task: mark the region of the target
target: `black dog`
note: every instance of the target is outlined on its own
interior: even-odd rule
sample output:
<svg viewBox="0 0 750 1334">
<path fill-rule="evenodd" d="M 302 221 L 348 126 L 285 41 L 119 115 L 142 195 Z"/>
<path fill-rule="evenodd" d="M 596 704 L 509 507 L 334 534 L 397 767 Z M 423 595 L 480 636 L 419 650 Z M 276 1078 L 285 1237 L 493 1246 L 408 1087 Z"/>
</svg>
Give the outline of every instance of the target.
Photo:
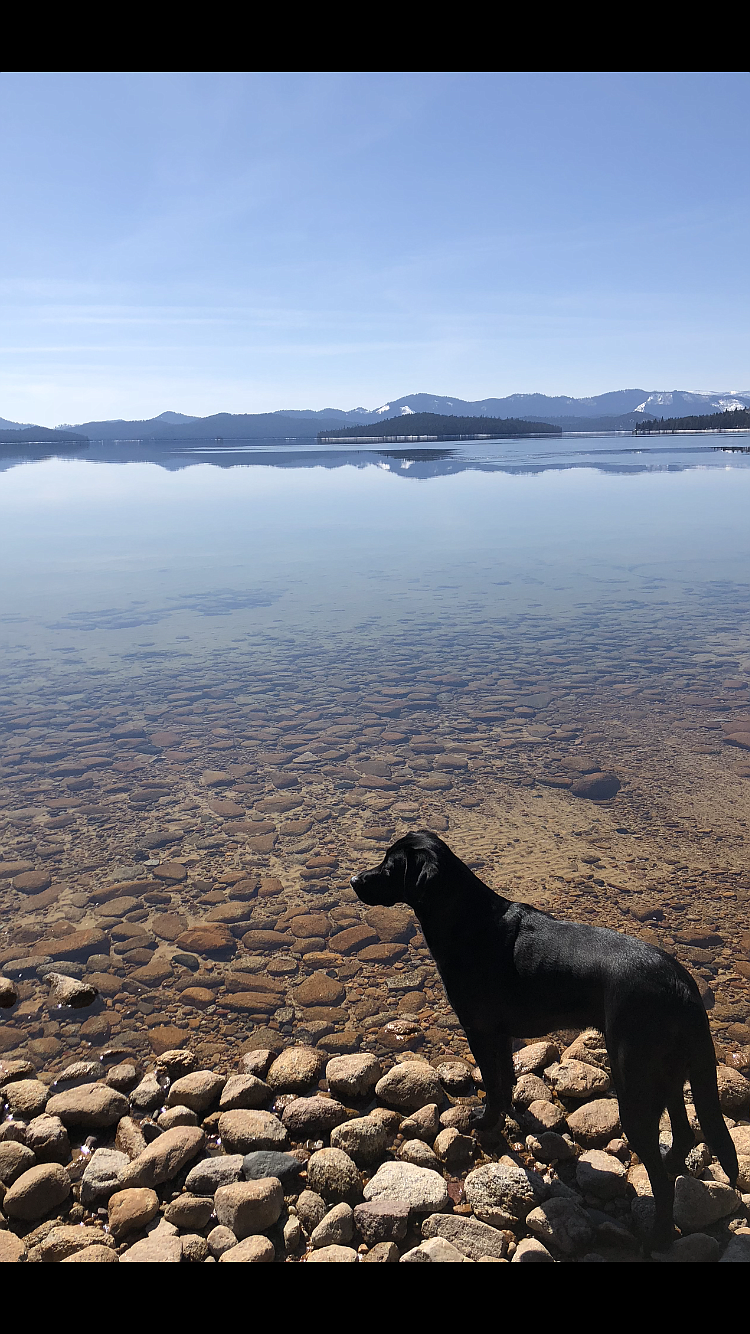
<svg viewBox="0 0 750 1334">
<path fill-rule="evenodd" d="M 683 1084 L 689 1076 L 698 1119 L 708 1142 L 733 1185 L 738 1175 L 737 1155 L 719 1106 L 715 1056 L 707 1016 L 695 982 L 681 965 L 664 951 L 612 930 L 557 920 L 532 906 L 503 899 L 477 878 L 435 834 L 423 830 L 403 837 L 388 850 L 380 867 L 352 877 L 351 885 L 364 903 L 386 905 L 405 902 L 414 909 L 450 1000 L 482 1072 L 487 1106 L 479 1128 L 491 1129 L 510 1107 L 514 1077 L 511 1038 L 541 1036 L 558 1028 L 595 1026 L 605 1034 L 623 1131 L 649 1173 L 656 1209 L 654 1243 L 667 1246 L 673 1236 L 674 1177 L 686 1171 L 685 1157 L 695 1143 L 683 1100 Z M 673 1137 L 672 1149 L 663 1161 L 659 1146 L 659 1120 L 665 1108 L 669 1111 Z"/>
</svg>

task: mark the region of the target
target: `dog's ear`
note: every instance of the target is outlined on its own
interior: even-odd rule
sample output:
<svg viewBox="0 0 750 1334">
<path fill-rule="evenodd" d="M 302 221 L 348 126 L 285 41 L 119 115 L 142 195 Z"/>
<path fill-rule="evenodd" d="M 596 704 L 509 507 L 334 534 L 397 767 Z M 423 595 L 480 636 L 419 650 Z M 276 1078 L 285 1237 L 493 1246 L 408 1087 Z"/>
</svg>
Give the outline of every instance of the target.
<svg viewBox="0 0 750 1334">
<path fill-rule="evenodd" d="M 423 898 L 438 869 L 436 859 L 428 848 L 411 849 L 406 859 L 407 863 L 405 878 L 405 884 L 407 901 L 414 906 Z"/>
</svg>

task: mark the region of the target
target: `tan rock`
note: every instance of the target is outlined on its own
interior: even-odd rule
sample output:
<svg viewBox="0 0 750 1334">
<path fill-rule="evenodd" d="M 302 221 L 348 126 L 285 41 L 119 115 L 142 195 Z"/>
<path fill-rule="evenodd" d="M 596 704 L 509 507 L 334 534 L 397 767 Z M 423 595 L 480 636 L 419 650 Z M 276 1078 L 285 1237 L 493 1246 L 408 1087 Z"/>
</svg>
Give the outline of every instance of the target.
<svg viewBox="0 0 750 1334">
<path fill-rule="evenodd" d="M 319 1080 L 325 1067 L 325 1057 L 320 1051 L 308 1047 L 301 1046 L 288 1048 L 277 1057 L 268 1071 L 267 1082 L 271 1088 L 280 1092 L 303 1092 Z"/>
<path fill-rule="evenodd" d="M 23 1173 L 6 1192 L 3 1202 L 3 1211 L 7 1217 L 24 1221 L 34 1221 L 64 1202 L 69 1197 L 71 1188 L 69 1176 L 62 1166 L 56 1163 L 46 1163 L 32 1167 Z"/>
<path fill-rule="evenodd" d="M 211 954 L 234 949 L 236 942 L 229 929 L 223 924 L 217 923 L 210 925 L 195 926 L 182 933 L 175 942 L 179 949 L 200 954 Z"/>
<path fill-rule="evenodd" d="M 118 1241 L 130 1232 L 139 1230 L 147 1225 L 159 1213 L 159 1198 L 154 1190 L 146 1188 L 126 1188 L 118 1191 L 111 1196 L 108 1203 L 108 1217 L 112 1234 Z"/>
<path fill-rule="evenodd" d="M 567 1116 L 568 1127 L 573 1138 L 585 1148 L 602 1148 L 612 1139 L 621 1135 L 621 1128 L 618 1105 L 616 1099 L 596 1099 L 590 1102 L 585 1103 Z"/>
<path fill-rule="evenodd" d="M 121 1181 L 122 1187 L 153 1187 L 171 1179 L 199 1153 L 205 1141 L 205 1133 L 199 1127 L 181 1126 L 166 1131 L 123 1171 Z M 249 1115 L 249 1113 L 230 1113 L 229 1115 Z"/>
<path fill-rule="evenodd" d="M 215 1210 L 219 1224 L 228 1228 L 240 1240 L 265 1230 L 278 1221 L 283 1204 L 283 1187 L 275 1176 L 254 1181 L 240 1182 L 218 1187 L 214 1198 Z"/>
<path fill-rule="evenodd" d="M 218 1125 L 218 1133 L 228 1154 L 243 1154 L 256 1150 L 285 1148 L 287 1143 L 287 1133 L 279 1118 L 269 1112 L 257 1110 L 234 1110 L 221 1114 Z"/>
<path fill-rule="evenodd" d="M 251 1236 L 226 1250 L 219 1256 L 219 1263 L 271 1263 L 275 1258 L 274 1246 L 268 1238 L 261 1236 Z"/>
<path fill-rule="evenodd" d="M 104 1245 L 91 1245 L 66 1257 L 61 1263 L 119 1263 L 119 1257 L 116 1251 Z"/>
<path fill-rule="evenodd" d="M 66 1126 L 80 1126 L 93 1129 L 112 1126 L 129 1113 L 128 1099 L 121 1092 L 102 1083 L 92 1083 L 62 1092 L 52 1097 L 47 1104 L 47 1114 L 59 1117 Z"/>
<path fill-rule="evenodd" d="M 207 1112 L 218 1100 L 227 1078 L 207 1070 L 199 1070 L 186 1075 L 176 1080 L 170 1087 L 167 1099 L 167 1107 L 173 1107 L 179 1105 L 188 1107 L 199 1115 Z"/>
<path fill-rule="evenodd" d="M 114 1249 L 115 1241 L 98 1227 L 71 1225 L 62 1225 L 49 1231 L 39 1244 L 42 1260 L 46 1263 L 63 1261 L 76 1252 L 92 1246 L 101 1246 L 111 1250 Z"/>
</svg>

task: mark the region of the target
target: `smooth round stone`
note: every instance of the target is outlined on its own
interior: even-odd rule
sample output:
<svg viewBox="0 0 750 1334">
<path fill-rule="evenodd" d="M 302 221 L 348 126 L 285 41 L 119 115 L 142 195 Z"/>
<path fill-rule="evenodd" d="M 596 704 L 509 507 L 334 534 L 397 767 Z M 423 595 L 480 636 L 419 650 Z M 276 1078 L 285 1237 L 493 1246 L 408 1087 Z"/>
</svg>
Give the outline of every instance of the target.
<svg viewBox="0 0 750 1334">
<path fill-rule="evenodd" d="M 276 1177 L 285 1185 L 294 1181 L 302 1167 L 302 1163 L 293 1155 L 280 1152 L 258 1150 L 248 1153 L 243 1158 L 242 1169 L 245 1180 L 257 1180 L 269 1177 Z"/>
<path fill-rule="evenodd" d="M 431 1169 L 404 1162 L 385 1162 L 364 1189 L 364 1197 L 366 1201 L 394 1200 L 407 1205 L 411 1210 L 421 1213 L 442 1212 L 448 1201 L 448 1190 L 442 1175 Z"/>
</svg>

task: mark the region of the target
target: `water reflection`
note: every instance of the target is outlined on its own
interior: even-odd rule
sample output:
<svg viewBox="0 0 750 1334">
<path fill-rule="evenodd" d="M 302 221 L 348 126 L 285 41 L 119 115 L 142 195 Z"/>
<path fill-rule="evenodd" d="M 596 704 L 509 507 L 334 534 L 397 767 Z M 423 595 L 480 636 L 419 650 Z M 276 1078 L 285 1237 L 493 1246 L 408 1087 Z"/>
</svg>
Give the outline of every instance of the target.
<svg viewBox="0 0 750 1334">
<path fill-rule="evenodd" d="M 394 1011 L 405 1017 L 402 1040 L 431 1054 L 464 1049 L 415 924 L 366 913 L 346 885 L 351 868 L 377 860 L 393 836 L 422 823 L 437 830 L 492 884 L 552 911 L 641 934 L 680 954 L 705 988 L 716 1036 L 727 1053 L 749 1046 L 747 829 L 750 728 L 750 584 L 747 577 L 747 468 L 742 456 L 672 446 L 633 453 L 610 440 L 558 441 L 544 456 L 501 442 L 436 450 L 269 450 L 143 454 L 91 447 L 85 459 L 6 461 L 0 506 L 4 594 L 0 703 L 0 965 L 18 981 L 19 999 L 0 1026 L 0 1046 L 49 1069 L 111 1043 L 141 1054 L 191 1040 L 204 1061 L 230 1064 L 249 1032 L 266 1026 L 319 1043 L 325 1050 L 390 1049 Z M 98 987 L 99 999 L 90 1012 L 51 1013 L 44 977 L 51 964 Z M 599 772 L 616 773 L 620 791 L 608 802 L 589 799 Z"/>
</svg>

